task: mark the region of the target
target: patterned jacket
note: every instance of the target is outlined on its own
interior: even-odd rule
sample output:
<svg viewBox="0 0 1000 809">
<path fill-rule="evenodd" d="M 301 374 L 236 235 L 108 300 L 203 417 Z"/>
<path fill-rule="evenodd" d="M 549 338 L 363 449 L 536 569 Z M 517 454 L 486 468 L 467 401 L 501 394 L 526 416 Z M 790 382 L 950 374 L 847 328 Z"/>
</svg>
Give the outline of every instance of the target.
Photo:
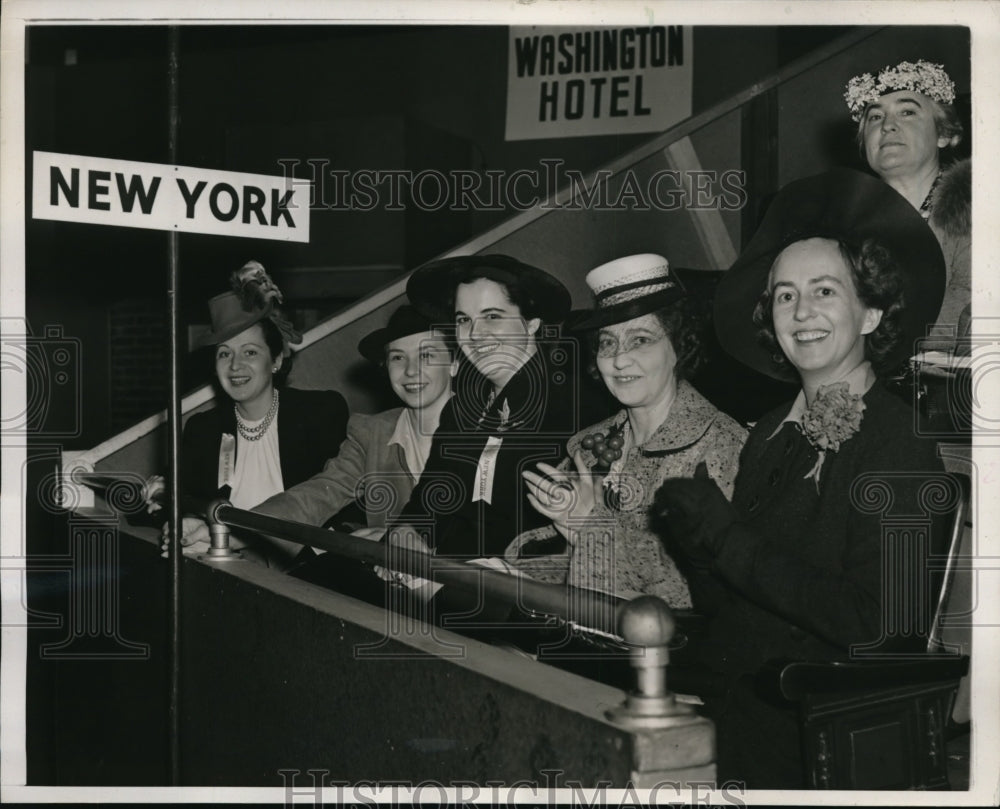
<svg viewBox="0 0 1000 809">
<path fill-rule="evenodd" d="M 624 460 L 619 509 L 600 497 L 567 557 L 550 557 L 545 560 L 517 561 L 522 548 L 530 552 L 532 542 L 555 535 L 552 526 L 520 536 L 507 551 L 507 560 L 534 577 L 630 597 L 641 594 L 657 595 L 677 609 L 692 606 L 687 582 L 673 560 L 665 552 L 659 536 L 650 529 L 648 511 L 658 487 L 668 477 L 690 477 L 702 461 L 728 498 L 732 494 L 740 454 L 747 432 L 734 420 L 717 409 L 686 381 L 681 380 L 668 418 L 642 446 L 633 446 Z M 628 415 L 625 410 L 574 435 L 566 445 L 570 458 L 579 450 L 584 436 L 600 431 L 606 435 L 612 426 L 623 424 Z M 597 462 L 592 452 L 581 452 L 589 468 Z M 572 462 L 566 459 L 561 466 L 567 469 Z"/>
</svg>

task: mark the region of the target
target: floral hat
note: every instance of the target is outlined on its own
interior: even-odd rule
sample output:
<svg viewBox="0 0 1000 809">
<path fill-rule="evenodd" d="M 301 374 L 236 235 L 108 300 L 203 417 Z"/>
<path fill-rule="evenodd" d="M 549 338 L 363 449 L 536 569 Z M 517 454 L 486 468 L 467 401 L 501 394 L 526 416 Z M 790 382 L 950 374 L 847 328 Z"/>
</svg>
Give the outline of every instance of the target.
<svg viewBox="0 0 1000 809">
<path fill-rule="evenodd" d="M 955 85 L 941 65 L 921 60 L 915 62 L 904 61 L 893 67 L 886 66 L 875 78 L 869 73 L 864 73 L 854 77 L 847 83 L 844 97 L 853 120 L 860 121 L 866 108 L 887 93 L 902 90 L 909 90 L 920 93 L 942 104 L 952 104 L 955 97 Z"/>
<path fill-rule="evenodd" d="M 280 290 L 259 262 L 252 260 L 230 275 L 231 290 L 215 296 L 208 303 L 212 330 L 201 335 L 196 344 L 196 348 L 220 344 L 266 318 L 270 319 L 281 332 L 283 340 L 283 355 L 287 356 L 291 352 L 289 344 L 301 343 L 301 335 L 276 307 L 284 301 Z"/>
</svg>

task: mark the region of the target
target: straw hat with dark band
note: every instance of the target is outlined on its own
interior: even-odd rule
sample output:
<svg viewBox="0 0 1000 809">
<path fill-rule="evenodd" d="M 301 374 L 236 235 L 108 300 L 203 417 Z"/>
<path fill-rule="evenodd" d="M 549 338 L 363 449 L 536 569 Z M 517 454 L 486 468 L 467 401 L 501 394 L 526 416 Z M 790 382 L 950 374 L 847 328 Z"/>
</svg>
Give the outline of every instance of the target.
<svg viewBox="0 0 1000 809">
<path fill-rule="evenodd" d="M 914 352 L 914 343 L 938 317 L 945 285 L 945 262 L 938 240 L 914 207 L 883 181 L 853 170 L 839 169 L 787 184 L 772 201 L 761 225 L 742 254 L 721 280 L 715 293 L 715 324 L 720 343 L 727 352 L 751 368 L 778 379 L 789 379 L 771 360 L 769 351 L 757 341 L 757 328 L 752 318 L 756 303 L 766 286 L 772 265 L 780 252 L 792 243 L 814 237 L 830 238 L 858 246 L 866 239 L 873 239 L 889 250 L 903 273 L 905 308 L 901 316 L 902 338 L 887 363 L 899 363 Z"/>
<path fill-rule="evenodd" d="M 587 273 L 586 282 L 595 296 L 595 308 L 572 324 L 573 330 L 590 330 L 613 324 L 627 321 L 653 312 L 684 297 L 687 293 L 678 278 L 670 273 L 667 258 L 654 254 L 638 254 L 617 259 L 599 266 Z"/>
<path fill-rule="evenodd" d="M 550 324 L 561 323 L 571 309 L 571 294 L 560 281 L 545 271 L 505 255 L 495 254 L 454 257 L 435 261 L 421 267 L 412 274 L 407 285 L 407 295 L 414 305 L 437 322 L 452 322 L 454 311 L 447 311 L 447 302 L 459 284 L 480 278 L 485 278 L 507 286 L 516 284 L 527 290 L 535 302 L 537 310 L 531 314 Z"/>
<path fill-rule="evenodd" d="M 427 333 L 433 329 L 442 333 L 442 337 L 447 340 L 450 336 L 448 327 L 443 328 L 411 305 L 405 304 L 397 308 L 390 317 L 387 325 L 368 334 L 358 344 L 358 352 L 372 363 L 379 364 L 384 363 L 386 347 L 392 342 L 411 335 Z"/>
</svg>

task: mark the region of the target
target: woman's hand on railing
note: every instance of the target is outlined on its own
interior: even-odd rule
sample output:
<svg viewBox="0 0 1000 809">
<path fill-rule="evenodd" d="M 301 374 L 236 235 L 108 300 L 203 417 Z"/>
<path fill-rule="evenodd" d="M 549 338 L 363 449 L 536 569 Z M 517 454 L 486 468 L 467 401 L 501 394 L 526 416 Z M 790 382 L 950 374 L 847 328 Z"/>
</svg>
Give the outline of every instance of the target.
<svg viewBox="0 0 1000 809">
<path fill-rule="evenodd" d="M 599 486 L 579 451 L 573 456 L 575 471 L 564 471 L 544 463 L 538 463 L 537 467 L 541 474 L 526 469 L 522 474 L 528 489 L 528 501 L 538 512 L 552 521 L 556 528 L 569 542 L 573 542 L 573 532 L 578 527 L 578 523 L 592 512 L 596 501 L 596 493 Z"/>
<path fill-rule="evenodd" d="M 412 526 L 408 524 L 393 526 L 387 533 L 388 542 L 395 546 L 428 554 L 433 552 L 417 530 Z"/>
<path fill-rule="evenodd" d="M 207 551 L 210 544 L 210 533 L 207 523 L 202 519 L 195 517 L 182 517 L 181 545 L 183 552 L 188 555 Z M 171 535 L 169 522 L 165 522 L 161 532 L 162 543 L 161 548 L 163 558 L 168 558 L 169 552 Z"/>
<path fill-rule="evenodd" d="M 167 493 L 165 480 L 162 475 L 155 475 L 148 478 L 145 482 L 142 489 L 142 497 L 145 502 L 147 513 L 152 514 L 162 509 Z"/>
</svg>

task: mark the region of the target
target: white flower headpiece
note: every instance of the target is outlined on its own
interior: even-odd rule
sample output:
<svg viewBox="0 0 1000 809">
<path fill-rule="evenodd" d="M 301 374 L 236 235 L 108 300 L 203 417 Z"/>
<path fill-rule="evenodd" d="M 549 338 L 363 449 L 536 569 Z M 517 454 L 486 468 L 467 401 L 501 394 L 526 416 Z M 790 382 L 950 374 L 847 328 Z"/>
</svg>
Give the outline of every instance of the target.
<svg viewBox="0 0 1000 809">
<path fill-rule="evenodd" d="M 868 105 L 875 102 L 885 93 L 902 90 L 917 91 L 941 104 L 952 104 L 955 98 L 954 83 L 943 69 L 943 65 L 930 63 L 919 59 L 916 63 L 904 61 L 893 67 L 886 66 L 875 79 L 869 72 L 853 77 L 846 86 L 844 97 L 854 121 L 859 121 Z"/>
</svg>

